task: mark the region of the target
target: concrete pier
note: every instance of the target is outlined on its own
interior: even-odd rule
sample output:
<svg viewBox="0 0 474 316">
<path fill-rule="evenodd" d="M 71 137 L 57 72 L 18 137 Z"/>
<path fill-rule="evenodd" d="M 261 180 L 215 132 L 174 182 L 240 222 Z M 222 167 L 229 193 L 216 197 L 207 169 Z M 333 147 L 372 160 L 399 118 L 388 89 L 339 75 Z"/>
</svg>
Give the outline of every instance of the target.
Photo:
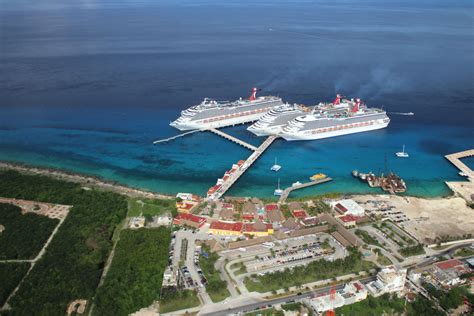
<svg viewBox="0 0 474 316">
<path fill-rule="evenodd" d="M 468 157 L 474 156 L 474 149 L 470 149 L 465 151 L 451 154 L 445 156 L 446 159 L 450 161 L 453 165 L 459 169 L 459 170 L 467 175 L 470 181 L 474 181 L 474 173 L 468 166 L 463 163 L 460 159 Z"/>
<path fill-rule="evenodd" d="M 279 199 L 278 204 L 281 204 L 285 202 L 289 195 L 292 191 L 323 183 L 327 182 L 332 181 L 332 178 L 327 177 L 325 178 L 313 181 L 292 186 L 284 190 L 282 194 Z"/>
<path fill-rule="evenodd" d="M 214 195 L 214 199 L 217 199 L 223 196 L 227 191 L 245 172 L 265 151 L 273 142 L 279 136 L 272 135 L 267 138 L 258 148 L 255 148 L 255 150 L 247 159 L 240 169 L 233 173 L 231 177 L 224 182 Z"/>
<path fill-rule="evenodd" d="M 235 137 L 216 129 L 212 128 L 209 129 L 209 131 L 224 138 L 229 140 L 242 146 L 253 151 L 256 151 L 257 149 L 258 148 L 241 140 Z"/>
<path fill-rule="evenodd" d="M 156 144 L 173 140 L 180 137 L 186 136 L 186 135 L 201 131 L 203 130 L 193 130 L 191 131 L 190 131 L 180 134 L 167 138 L 159 140 L 154 141 L 153 144 Z"/>
</svg>

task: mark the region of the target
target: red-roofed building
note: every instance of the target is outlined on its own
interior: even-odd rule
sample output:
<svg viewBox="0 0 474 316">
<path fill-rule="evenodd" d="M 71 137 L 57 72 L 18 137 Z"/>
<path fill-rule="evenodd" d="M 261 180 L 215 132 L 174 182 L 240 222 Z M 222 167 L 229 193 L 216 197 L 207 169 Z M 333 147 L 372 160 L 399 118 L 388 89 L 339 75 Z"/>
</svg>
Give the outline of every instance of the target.
<svg viewBox="0 0 474 316">
<path fill-rule="evenodd" d="M 218 235 L 231 236 L 238 236 L 242 234 L 243 223 L 241 222 L 232 222 L 216 221 L 212 223 L 211 223 L 209 231 L 210 234 Z"/>
<path fill-rule="evenodd" d="M 261 236 L 267 236 L 271 234 L 273 234 L 273 225 L 271 224 L 267 224 L 260 222 L 262 221 L 258 221 L 254 223 L 248 223 L 244 224 L 243 229 L 243 233 L 246 235 L 251 235 L 260 237 Z"/>
<path fill-rule="evenodd" d="M 466 279 L 461 278 L 461 274 L 462 275 L 470 271 L 468 267 L 461 261 L 456 259 L 452 259 L 434 264 L 434 268 L 431 270 L 431 274 L 432 278 L 442 286 L 446 288 L 449 288 L 466 282 Z"/>
<path fill-rule="evenodd" d="M 240 168 L 245 162 L 245 160 L 239 160 L 237 164 Z"/>
<path fill-rule="evenodd" d="M 196 228 L 200 228 L 201 227 L 206 223 L 206 219 L 202 217 L 191 214 L 184 213 L 180 213 L 173 219 L 173 224 L 178 225 L 184 225 Z"/>
<path fill-rule="evenodd" d="M 267 212 L 271 211 L 275 211 L 279 209 L 279 208 L 277 204 L 268 204 L 266 205 L 265 206 L 265 211 Z"/>
<path fill-rule="evenodd" d="M 344 214 L 348 211 L 347 208 L 342 205 L 343 204 L 338 203 L 336 204 L 335 204 L 334 208 L 336 212 L 340 214 Z"/>
<path fill-rule="evenodd" d="M 345 227 L 349 227 L 356 226 L 356 223 L 359 218 L 358 216 L 354 216 L 354 215 L 349 214 L 343 216 L 337 217 L 338 220 L 342 222 L 342 223 Z"/>
<path fill-rule="evenodd" d="M 460 266 L 464 267 L 464 263 L 459 260 L 455 259 L 450 259 L 452 260 L 449 260 L 441 262 L 435 264 L 439 269 L 443 270 L 452 269 Z"/>
<path fill-rule="evenodd" d="M 300 219 L 304 219 L 308 217 L 308 215 L 305 210 L 295 210 L 291 212 L 293 213 L 292 214 L 295 218 Z"/>
<path fill-rule="evenodd" d="M 207 194 L 207 197 L 211 197 L 221 186 L 222 185 L 216 185 L 212 187 L 208 190 Z"/>
<path fill-rule="evenodd" d="M 178 212 L 185 213 L 191 213 L 193 207 L 197 205 L 197 203 L 191 203 L 183 201 L 184 202 L 177 202 L 176 205 Z"/>
</svg>

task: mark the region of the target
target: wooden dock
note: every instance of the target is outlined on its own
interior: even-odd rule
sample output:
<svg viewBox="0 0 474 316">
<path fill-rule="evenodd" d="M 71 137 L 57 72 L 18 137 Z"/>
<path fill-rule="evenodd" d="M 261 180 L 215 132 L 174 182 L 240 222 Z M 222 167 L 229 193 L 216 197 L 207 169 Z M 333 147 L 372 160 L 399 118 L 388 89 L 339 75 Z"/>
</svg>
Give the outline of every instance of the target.
<svg viewBox="0 0 474 316">
<path fill-rule="evenodd" d="M 234 173 L 232 175 L 229 179 L 222 184 L 220 188 L 216 191 L 215 196 L 215 200 L 223 196 L 230 188 L 245 172 L 265 151 L 273 142 L 279 136 L 272 135 L 267 138 L 258 148 L 255 148 L 255 150 L 247 159 L 240 169 L 239 169 Z"/>
<path fill-rule="evenodd" d="M 285 202 L 289 195 L 292 191 L 320 184 L 327 182 L 332 181 L 332 178 L 327 177 L 322 179 L 321 179 L 305 183 L 304 183 L 289 187 L 282 192 L 282 194 L 279 199 L 278 204 L 281 204 Z"/>
<path fill-rule="evenodd" d="M 221 131 L 213 128 L 210 128 L 209 131 L 224 138 L 229 140 L 242 146 L 253 151 L 256 151 L 257 149 L 258 148 L 237 138 Z"/>
<path fill-rule="evenodd" d="M 445 158 L 449 161 L 462 172 L 466 174 L 468 177 L 470 181 L 474 181 L 474 172 L 468 166 L 463 163 L 460 159 L 468 157 L 474 156 L 474 149 L 470 149 L 465 151 L 451 154 L 445 156 Z"/>
</svg>

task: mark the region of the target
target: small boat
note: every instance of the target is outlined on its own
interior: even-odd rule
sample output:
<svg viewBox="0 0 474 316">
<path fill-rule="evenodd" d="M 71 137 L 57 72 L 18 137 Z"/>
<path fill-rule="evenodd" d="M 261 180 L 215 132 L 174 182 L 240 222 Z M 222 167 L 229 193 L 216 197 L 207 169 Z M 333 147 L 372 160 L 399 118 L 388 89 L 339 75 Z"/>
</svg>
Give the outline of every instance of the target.
<svg viewBox="0 0 474 316">
<path fill-rule="evenodd" d="M 302 183 L 298 181 L 297 181 L 291 185 L 293 186 L 291 187 L 295 187 L 301 185 Z"/>
<path fill-rule="evenodd" d="M 317 173 L 319 174 L 316 174 L 310 177 L 310 180 L 314 181 L 326 178 L 327 177 L 326 175 L 322 173 Z"/>
<path fill-rule="evenodd" d="M 406 151 L 405 153 L 405 145 L 403 145 L 403 147 L 402 152 L 398 152 L 397 151 L 396 156 L 401 158 L 405 158 L 409 157 L 409 155 Z"/>
<path fill-rule="evenodd" d="M 466 177 L 468 177 L 468 174 L 462 171 L 461 170 L 458 174 L 461 176 Z"/>
<path fill-rule="evenodd" d="M 359 175 L 359 174 L 358 170 L 353 170 L 352 172 L 352 176 L 357 178 Z"/>
<path fill-rule="evenodd" d="M 281 166 L 277 164 L 277 158 L 275 158 L 275 162 L 273 166 L 272 166 L 270 170 L 273 171 L 277 172 L 282 168 Z"/>
<path fill-rule="evenodd" d="M 274 195 L 277 196 L 281 196 L 283 192 L 284 191 L 280 189 L 280 180 L 278 177 L 278 186 L 276 190 L 275 188 Z"/>
</svg>

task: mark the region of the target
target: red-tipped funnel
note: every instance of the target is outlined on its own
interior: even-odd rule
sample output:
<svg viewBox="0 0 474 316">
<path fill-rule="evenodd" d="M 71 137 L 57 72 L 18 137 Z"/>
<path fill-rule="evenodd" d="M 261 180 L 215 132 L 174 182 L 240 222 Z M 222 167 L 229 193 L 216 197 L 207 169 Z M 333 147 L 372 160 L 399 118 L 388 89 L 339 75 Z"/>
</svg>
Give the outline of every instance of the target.
<svg viewBox="0 0 474 316">
<path fill-rule="evenodd" d="M 252 90 L 252 92 L 249 98 L 249 100 L 250 100 L 252 101 L 256 99 L 257 88 L 254 87 Z"/>
<path fill-rule="evenodd" d="M 339 93 L 338 95 L 337 93 L 336 98 L 333 102 L 334 105 L 336 105 L 340 104 L 341 99 L 341 95 Z"/>
<path fill-rule="evenodd" d="M 353 108 L 352 107 L 352 112 L 358 112 L 361 102 L 362 101 L 358 98 L 357 97 L 356 102 Z"/>
</svg>

